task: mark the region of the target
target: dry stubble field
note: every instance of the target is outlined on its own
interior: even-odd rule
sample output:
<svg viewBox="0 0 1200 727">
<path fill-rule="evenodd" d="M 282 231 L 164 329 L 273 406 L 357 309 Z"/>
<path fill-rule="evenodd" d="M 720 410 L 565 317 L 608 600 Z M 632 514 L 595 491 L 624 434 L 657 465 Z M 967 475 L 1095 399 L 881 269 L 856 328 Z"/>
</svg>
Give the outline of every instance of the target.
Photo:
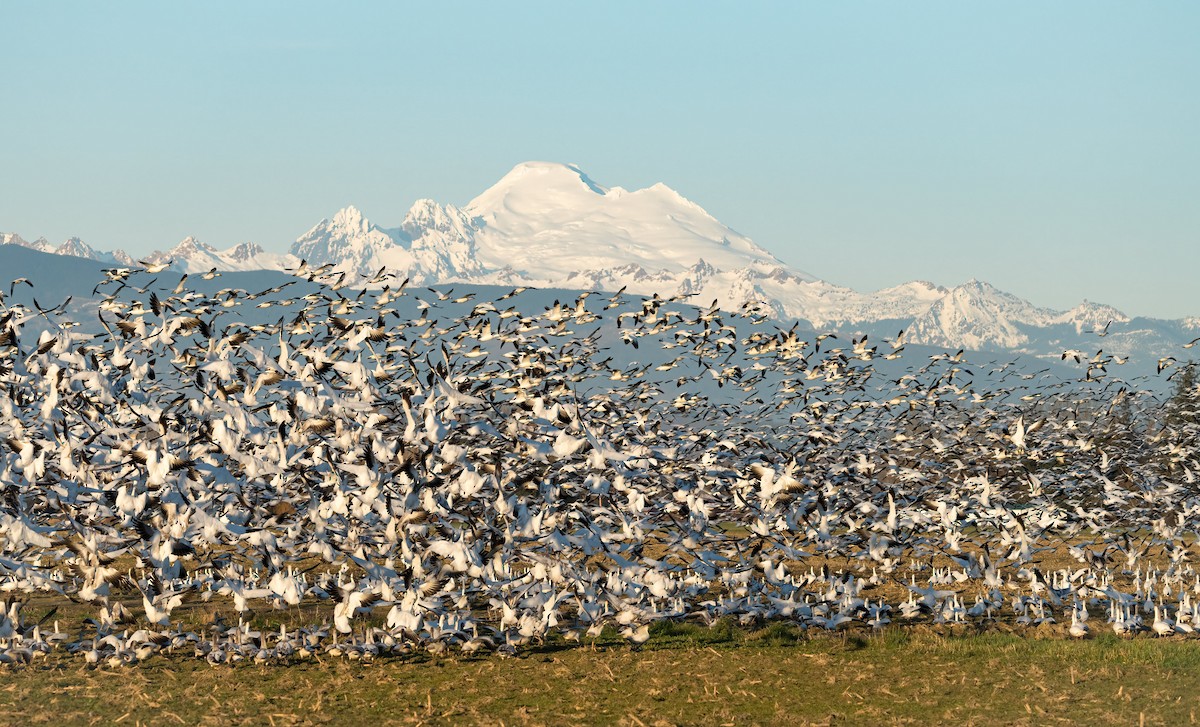
<svg viewBox="0 0 1200 727">
<path fill-rule="evenodd" d="M 1067 641 L 1049 627 L 1021 636 L 1003 633 L 941 634 L 922 628 L 878 634 L 808 635 L 781 625 L 748 633 L 720 624 L 714 629 L 665 624 L 640 652 L 612 641 L 596 649 L 578 646 L 532 649 L 515 658 L 390 657 L 369 665 L 325 658 L 286 666 L 244 665 L 214 668 L 199 659 L 159 656 L 137 668 L 88 670 L 78 660 L 51 656 L 25 668 L 0 671 L 0 720 L 5 724 L 243 725 L 348 724 L 630 724 L 997 724 L 1190 724 L 1200 710 L 1200 645 L 1193 641 L 1144 638 L 1121 640 L 1106 634 L 1083 642 Z"/>
</svg>

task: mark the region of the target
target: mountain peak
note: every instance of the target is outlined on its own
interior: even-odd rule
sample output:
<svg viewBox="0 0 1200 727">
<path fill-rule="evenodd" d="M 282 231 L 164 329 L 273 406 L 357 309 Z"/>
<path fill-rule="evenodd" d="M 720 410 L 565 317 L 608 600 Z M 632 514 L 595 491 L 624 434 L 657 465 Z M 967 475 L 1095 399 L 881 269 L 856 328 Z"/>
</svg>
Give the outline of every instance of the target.
<svg viewBox="0 0 1200 727">
<path fill-rule="evenodd" d="M 501 209 L 515 209 L 524 212 L 541 211 L 590 204 L 589 198 L 601 198 L 609 191 L 595 182 L 576 165 L 550 162 L 531 161 L 516 165 L 497 182 L 467 204 L 464 210 L 473 216 L 480 216 Z"/>
<path fill-rule="evenodd" d="M 631 263 L 650 272 L 682 273 L 702 259 L 719 270 L 734 270 L 757 264 L 780 265 L 781 261 L 663 184 L 630 193 L 619 187 L 607 188 L 594 181 L 576 165 L 547 162 L 522 162 L 462 210 L 474 220 L 480 260 L 484 267 L 498 270 L 507 266 L 526 271 L 532 284 L 547 284 L 578 274 L 601 275 Z"/>
<path fill-rule="evenodd" d="M 314 241 L 326 238 L 342 240 L 343 245 L 347 240 L 369 236 L 380 236 L 387 239 L 386 234 L 376 229 L 357 207 L 349 205 L 335 212 L 332 218 L 324 218 L 295 241 L 291 252 L 307 259 L 312 253 L 311 247 Z"/>
<path fill-rule="evenodd" d="M 915 318 L 910 326 L 910 341 L 937 346 L 960 346 L 975 350 L 1000 349 L 1017 349 L 1030 341 L 1026 328 L 1045 326 L 1053 319 L 1054 312 L 1035 307 L 1031 303 L 999 289 L 989 283 L 973 278 L 964 284 L 954 287 L 933 303 L 925 313 Z"/>
<path fill-rule="evenodd" d="M 343 227 L 350 228 L 364 228 L 370 223 L 364 217 L 361 211 L 353 205 L 348 205 L 337 212 L 332 219 L 333 224 Z"/>
<path fill-rule="evenodd" d="M 515 165 L 497 184 L 513 183 L 519 180 L 539 179 L 543 182 L 562 180 L 573 184 L 577 182 L 595 194 L 605 194 L 608 190 L 595 182 L 577 164 L 567 163 L 536 161 L 529 161 Z"/>
<path fill-rule="evenodd" d="M 420 199 L 413 204 L 401 224 L 401 229 L 405 235 L 414 240 L 421 238 L 427 230 L 451 234 L 459 240 L 470 240 L 473 236 L 474 230 L 471 218 L 452 204 L 442 205 L 430 199 Z"/>
<path fill-rule="evenodd" d="M 1126 323 L 1130 320 L 1129 316 L 1115 307 L 1105 304 L 1091 302 L 1085 299 L 1082 303 L 1054 318 L 1054 323 L 1064 323 L 1073 325 L 1077 331 L 1103 329 L 1109 322 Z"/>
<path fill-rule="evenodd" d="M 54 251 L 56 254 L 65 255 L 90 259 L 98 259 L 99 255 L 96 251 L 77 237 L 72 237 L 67 240 Z"/>
<path fill-rule="evenodd" d="M 261 246 L 251 242 L 243 242 L 229 249 L 226 254 L 234 260 L 241 262 L 246 262 L 265 252 Z"/>
<path fill-rule="evenodd" d="M 171 250 L 167 255 L 173 258 L 185 258 L 199 253 L 208 252 L 215 252 L 214 248 L 202 242 L 194 236 L 189 235 Z"/>
<path fill-rule="evenodd" d="M 56 249 L 43 236 L 33 241 L 26 241 L 19 235 L 15 233 L 0 233 L 0 244 L 11 244 L 20 246 L 41 252 L 54 253 Z"/>
</svg>

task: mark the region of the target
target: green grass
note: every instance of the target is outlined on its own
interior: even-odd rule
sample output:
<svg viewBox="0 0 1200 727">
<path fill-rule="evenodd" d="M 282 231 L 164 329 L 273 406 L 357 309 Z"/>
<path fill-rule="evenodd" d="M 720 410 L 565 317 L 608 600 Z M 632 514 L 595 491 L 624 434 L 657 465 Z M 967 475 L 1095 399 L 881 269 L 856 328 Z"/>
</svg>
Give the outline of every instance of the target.
<svg viewBox="0 0 1200 727">
<path fill-rule="evenodd" d="M 1200 645 L 1193 641 L 1144 638 L 1122 640 L 1106 635 L 1083 642 L 1000 633 L 946 636 L 924 628 L 813 636 L 784 623 L 747 632 L 722 621 L 711 629 L 688 624 L 656 624 L 651 642 L 638 652 L 605 637 L 599 647 L 550 645 L 507 659 L 491 656 L 471 658 L 390 657 L 369 665 L 326 659 L 283 666 L 211 667 L 197 659 L 159 656 L 135 668 L 87 670 L 79 660 L 51 656 L 26 668 L 0 670 L 0 723 L 9 724 L 437 724 L 800 724 L 809 723 L 892 724 L 948 723 L 975 724 L 1190 724 L 1200 710 Z"/>
</svg>

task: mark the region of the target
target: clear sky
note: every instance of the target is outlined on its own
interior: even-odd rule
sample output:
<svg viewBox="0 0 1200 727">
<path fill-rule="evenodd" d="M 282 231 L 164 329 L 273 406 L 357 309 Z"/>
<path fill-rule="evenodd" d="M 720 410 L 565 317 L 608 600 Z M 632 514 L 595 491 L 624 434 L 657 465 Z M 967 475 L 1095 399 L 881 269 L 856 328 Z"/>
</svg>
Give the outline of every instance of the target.
<svg viewBox="0 0 1200 727">
<path fill-rule="evenodd" d="M 1200 2 L 1017 2 L 545 3 L 113 3 L 1 1 L 0 230 L 59 242 L 75 234 L 96 247 L 141 253 L 171 246 L 190 233 L 220 248 L 250 239 L 280 252 L 307 228 L 351 202 L 380 225 L 396 225 L 417 197 L 463 204 L 523 160 L 575 162 L 600 184 L 636 188 L 663 181 L 795 267 L 865 291 L 919 278 L 950 286 L 975 276 L 1042 305 L 1067 309 L 1085 298 L 1116 305 L 1129 313 L 1173 317 L 1200 313 Z"/>
</svg>

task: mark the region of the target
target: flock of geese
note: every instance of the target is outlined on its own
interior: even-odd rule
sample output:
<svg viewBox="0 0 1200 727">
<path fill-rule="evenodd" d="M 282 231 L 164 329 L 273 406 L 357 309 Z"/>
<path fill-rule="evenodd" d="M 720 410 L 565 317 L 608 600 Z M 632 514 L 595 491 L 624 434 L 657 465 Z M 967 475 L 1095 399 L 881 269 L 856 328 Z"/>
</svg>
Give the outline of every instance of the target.
<svg viewBox="0 0 1200 727">
<path fill-rule="evenodd" d="M 655 622 L 735 620 L 746 627 L 781 619 L 811 629 L 881 628 L 891 623 L 1056 626 L 1075 638 L 1106 628 L 1121 634 L 1187 635 L 1200 631 L 1200 573 L 1192 563 L 1200 506 L 1193 384 L 1168 399 L 1107 376 L 1106 360 L 1088 359 L 1086 376 L 1069 382 L 1007 362 L 970 363 L 962 352 L 929 356 L 906 353 L 902 335 L 878 343 L 801 334 L 749 308 L 734 313 L 665 299 L 596 293 L 537 305 L 522 288 L 484 301 L 477 292 L 411 290 L 382 271 L 364 293 L 305 265 L 290 282 L 257 293 L 230 287 L 204 294 L 135 267 L 107 271 L 93 309 L 20 305 L 0 294 L 0 663 L 21 664 L 58 649 L 112 667 L 171 652 L 223 663 L 274 663 L 325 655 L 363 660 L 405 651 L 511 654 L 548 640 L 593 641 L 606 629 L 640 645 Z"/>
</svg>

